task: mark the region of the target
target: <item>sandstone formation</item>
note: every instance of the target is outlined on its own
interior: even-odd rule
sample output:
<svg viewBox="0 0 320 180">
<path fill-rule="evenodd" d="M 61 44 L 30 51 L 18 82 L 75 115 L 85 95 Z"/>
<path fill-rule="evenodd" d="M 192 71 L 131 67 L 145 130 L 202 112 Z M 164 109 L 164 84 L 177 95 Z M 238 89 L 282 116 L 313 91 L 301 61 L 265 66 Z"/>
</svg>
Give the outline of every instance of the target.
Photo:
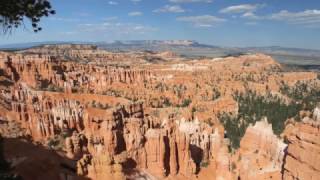
<svg viewBox="0 0 320 180">
<path fill-rule="evenodd" d="M 265 119 L 258 122 L 253 126 L 249 126 L 244 136 L 241 141 L 239 152 L 239 163 L 235 165 L 239 168 L 239 174 L 238 176 L 242 179 L 281 179 L 281 169 L 283 164 L 283 160 L 286 152 L 285 152 L 287 145 L 284 143 L 273 133 L 271 125 Z"/>
<path fill-rule="evenodd" d="M 300 123 L 288 123 L 287 128 L 281 137 L 286 137 L 288 142 L 275 135 L 271 124 L 264 120 L 251 124 L 246 130 L 239 149 L 230 151 L 230 143 L 224 127 L 219 118 L 222 113 L 237 114 L 240 107 L 234 94 L 251 90 L 263 95 L 267 94 L 276 95 L 288 102 L 292 101 L 289 96 L 280 93 L 284 81 L 291 86 L 300 81 L 304 81 L 310 84 L 318 84 L 316 72 L 283 72 L 281 65 L 268 56 L 260 54 L 256 54 L 216 59 L 188 60 L 170 52 L 127 52 L 119 53 L 109 52 L 90 45 L 47 45 L 17 52 L 0 52 L 0 134 L 5 137 L 23 137 L 45 149 L 58 153 L 44 169 L 54 167 L 54 172 L 62 175 L 49 176 L 57 179 L 80 178 L 75 175 L 95 180 L 110 179 L 222 179 L 317 179 L 320 170 L 317 164 L 320 109 L 316 108 L 313 112 L 314 121 L 306 120 Z M 29 178 L 28 173 L 34 171 L 30 168 L 26 173 L 18 166 L 24 176 Z M 53 162 L 56 157 L 59 163 Z M 46 161 L 46 157 L 38 161 Z M 9 160 L 14 161 L 10 154 Z M 67 178 L 62 176 L 67 174 Z"/>
<path fill-rule="evenodd" d="M 315 179 L 319 179 L 320 175 L 319 150 L 320 141 L 319 143 L 319 134 L 320 122 L 316 113 L 314 119 L 311 119 L 307 117 L 303 119 L 302 123 L 297 123 L 294 128 L 287 136 L 289 144 L 287 150 L 287 154 L 284 161 L 283 178 L 284 179 L 292 180 L 297 179 L 308 179 L 312 180 Z M 317 112 L 317 110 L 314 111 Z"/>
</svg>

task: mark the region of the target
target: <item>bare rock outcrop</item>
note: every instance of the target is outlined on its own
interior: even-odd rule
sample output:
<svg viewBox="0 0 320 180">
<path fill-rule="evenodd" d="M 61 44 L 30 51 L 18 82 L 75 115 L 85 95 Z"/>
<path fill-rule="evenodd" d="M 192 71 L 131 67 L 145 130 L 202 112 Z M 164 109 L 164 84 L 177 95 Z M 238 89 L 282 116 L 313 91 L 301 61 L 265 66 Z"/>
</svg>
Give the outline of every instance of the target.
<svg viewBox="0 0 320 180">
<path fill-rule="evenodd" d="M 29 135 L 35 143 L 49 146 L 45 148 L 58 151 L 67 161 L 67 168 L 76 171 L 80 175 L 94 180 L 111 179 L 123 179 L 140 175 L 146 177 L 176 179 L 281 179 L 281 177 L 295 179 L 311 179 L 319 176 L 318 159 L 318 143 L 320 110 L 316 108 L 313 113 L 315 121 L 304 121 L 290 126 L 290 133 L 286 134 L 289 144 L 288 148 L 272 131 L 272 127 L 264 120 L 248 127 L 240 145 L 240 149 L 233 154 L 228 149 L 229 142 L 225 133 L 223 125 L 218 118 L 221 113 L 238 113 L 240 107 L 233 95 L 249 90 L 262 94 L 266 92 L 278 92 L 281 80 L 292 84 L 297 80 L 315 80 L 317 74 L 310 72 L 291 73 L 279 71 L 281 65 L 268 56 L 259 54 L 207 60 L 180 61 L 171 53 L 138 52 L 114 53 L 84 45 L 51 45 L 13 53 L 0 53 L 0 74 L 6 81 L 0 81 L 0 123 L 4 123 L 0 133 L 16 136 Z M 162 64 L 157 63 L 165 59 L 170 60 Z M 59 148 L 52 148 L 55 143 L 59 144 Z M 9 84 L 5 89 L 1 86 Z M 128 66 L 125 62 L 130 62 Z"/>
<path fill-rule="evenodd" d="M 319 179 L 320 175 L 320 155 L 319 157 L 320 149 L 320 121 L 317 119 L 311 119 L 306 116 L 301 123 L 296 123 L 294 127 L 290 132 L 291 133 L 286 135 L 289 143 L 284 163 L 283 175 L 283 179 L 294 180 L 300 179 L 301 180 L 314 180 Z"/>
<path fill-rule="evenodd" d="M 71 159 L 75 159 L 77 160 L 81 158 L 84 154 L 88 153 L 87 148 L 87 141 L 86 137 L 82 134 L 79 134 L 75 131 L 74 131 L 71 137 L 67 137 L 65 140 L 66 156 Z"/>
<path fill-rule="evenodd" d="M 318 107 L 316 107 L 313 112 L 313 117 L 316 121 L 320 121 L 320 108 Z"/>
<path fill-rule="evenodd" d="M 245 134 L 240 143 L 240 147 L 238 153 L 238 158 L 239 162 L 234 164 L 237 166 L 232 168 L 238 168 L 239 172 L 238 176 L 242 179 L 262 179 L 269 176 L 269 179 L 279 179 L 281 176 L 281 170 L 286 149 L 287 145 L 273 133 L 271 124 L 268 124 L 267 119 L 262 119 L 264 120 L 256 122 L 254 126 L 250 125 L 247 129 Z"/>
</svg>

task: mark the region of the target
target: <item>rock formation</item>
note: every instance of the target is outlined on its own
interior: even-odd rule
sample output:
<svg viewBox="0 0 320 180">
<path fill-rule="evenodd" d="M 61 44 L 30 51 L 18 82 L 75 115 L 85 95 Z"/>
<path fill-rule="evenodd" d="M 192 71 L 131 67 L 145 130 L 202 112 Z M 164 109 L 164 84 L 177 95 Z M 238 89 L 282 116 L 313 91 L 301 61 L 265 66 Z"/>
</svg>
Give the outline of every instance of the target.
<svg viewBox="0 0 320 180">
<path fill-rule="evenodd" d="M 239 174 L 238 176 L 242 179 L 281 179 L 281 170 L 286 149 L 287 145 L 280 140 L 273 132 L 272 129 L 271 124 L 268 124 L 267 119 L 263 120 L 258 122 L 253 126 L 249 126 L 246 131 L 245 136 L 242 138 L 239 150 L 239 156 L 238 154 L 239 163 L 236 165 L 239 170 Z"/>
<path fill-rule="evenodd" d="M 320 144 L 319 140 L 320 130 L 319 132 L 320 126 L 320 122 L 317 118 L 316 112 L 313 120 L 307 117 L 302 120 L 304 121 L 297 123 L 287 136 L 289 144 L 287 149 L 286 156 L 284 162 L 283 179 L 293 180 L 298 179 L 318 179 L 320 176 L 320 163 L 319 148 Z M 314 111 L 317 112 L 317 110 Z"/>
<path fill-rule="evenodd" d="M 235 98 L 235 94 L 248 91 L 254 91 L 259 95 L 271 94 L 288 103 L 292 101 L 289 96 L 280 93 L 284 82 L 292 86 L 299 80 L 315 86 L 320 83 L 315 72 L 282 72 L 281 65 L 268 56 L 260 54 L 216 59 L 188 60 L 170 52 L 159 53 L 153 52 L 134 52 L 118 53 L 108 52 L 89 45 L 48 45 L 17 52 L 0 52 L 0 134 L 5 137 L 29 137 L 32 143 L 37 143 L 41 147 L 55 151 L 65 158 L 61 165 L 53 163 L 56 172 L 72 170 L 66 174 L 77 174 L 94 180 L 111 179 L 124 179 L 132 177 L 136 179 L 147 177 L 151 179 L 315 179 L 319 176 L 318 155 L 318 144 L 320 109 L 316 108 L 313 113 L 315 121 L 307 120 L 292 124 L 288 123 L 286 131 L 281 136 L 288 140 L 288 147 L 272 130 L 272 125 L 265 120 L 257 122 L 248 127 L 238 149 L 230 151 L 230 143 L 223 125 L 219 119 L 222 113 L 237 114 L 241 108 Z"/>
</svg>

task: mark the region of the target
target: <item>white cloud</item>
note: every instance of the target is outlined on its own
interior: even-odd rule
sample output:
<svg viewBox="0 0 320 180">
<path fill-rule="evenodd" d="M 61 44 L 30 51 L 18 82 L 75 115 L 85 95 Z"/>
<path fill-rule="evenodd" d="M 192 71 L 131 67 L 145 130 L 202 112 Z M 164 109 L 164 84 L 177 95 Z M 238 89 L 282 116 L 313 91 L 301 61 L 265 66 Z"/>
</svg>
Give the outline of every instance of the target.
<svg viewBox="0 0 320 180">
<path fill-rule="evenodd" d="M 164 13 L 168 12 L 175 13 L 180 13 L 185 12 L 185 8 L 184 10 L 181 6 L 177 5 L 171 5 L 173 6 L 169 5 L 165 5 L 164 7 L 154 10 L 153 12 L 158 13 Z"/>
<path fill-rule="evenodd" d="M 241 13 L 254 12 L 259 8 L 263 7 L 265 5 L 257 4 L 242 4 L 240 5 L 230 6 L 220 10 L 220 13 Z"/>
<path fill-rule="evenodd" d="M 132 23 L 127 23 L 110 21 L 106 21 L 106 22 L 91 24 L 80 24 L 78 25 L 80 30 L 84 32 L 95 33 L 102 34 L 104 33 L 121 35 L 122 34 L 143 34 L 151 32 L 158 30 L 157 29 L 153 27 L 145 25 Z"/>
<path fill-rule="evenodd" d="M 238 16 L 238 14 L 242 14 L 240 17 L 252 20 L 259 20 L 264 19 L 264 17 L 256 15 L 256 13 L 255 13 L 257 10 L 266 6 L 265 4 L 239 4 L 241 5 L 230 6 L 220 10 L 220 13 L 230 14 L 234 14 L 233 15 L 232 17 L 237 18 Z"/>
<path fill-rule="evenodd" d="M 118 5 L 118 2 L 114 1 L 109 1 L 108 4 L 111 5 Z"/>
<path fill-rule="evenodd" d="M 294 25 L 298 25 L 308 27 L 320 27 L 320 10 L 314 9 L 316 10 L 306 10 L 298 12 L 290 12 L 286 10 L 283 10 L 277 13 L 269 14 L 263 16 L 259 16 L 257 15 L 253 12 L 248 12 L 244 13 L 241 17 L 246 18 L 252 20 L 267 20 L 284 22 L 290 24 Z"/>
<path fill-rule="evenodd" d="M 135 12 L 131 12 L 127 14 L 130 16 L 141 16 L 144 14 L 142 12 L 136 11 Z"/>
<path fill-rule="evenodd" d="M 178 16 L 177 21 L 187 22 L 192 24 L 193 26 L 198 27 L 210 27 L 214 26 L 218 24 L 227 21 L 224 19 L 220 18 L 210 15 L 204 15 L 200 16 L 189 16 L 179 17 Z"/>
<path fill-rule="evenodd" d="M 214 1 L 212 0 L 169 0 L 169 2 L 176 3 L 197 3 L 198 2 L 211 3 Z"/>
<path fill-rule="evenodd" d="M 143 1 L 141 0 L 131 0 L 132 2 L 137 3 Z"/>
<path fill-rule="evenodd" d="M 305 25 L 309 26 L 320 25 L 320 10 L 307 10 L 299 12 L 290 12 L 286 10 L 282 10 L 282 11 L 269 15 L 271 16 L 267 18 L 273 20 L 288 22 L 286 23 L 293 24 Z"/>
<path fill-rule="evenodd" d="M 253 20 L 259 20 L 265 18 L 260 16 L 259 16 L 252 12 L 247 12 L 245 13 L 241 16 L 241 17 Z"/>
</svg>

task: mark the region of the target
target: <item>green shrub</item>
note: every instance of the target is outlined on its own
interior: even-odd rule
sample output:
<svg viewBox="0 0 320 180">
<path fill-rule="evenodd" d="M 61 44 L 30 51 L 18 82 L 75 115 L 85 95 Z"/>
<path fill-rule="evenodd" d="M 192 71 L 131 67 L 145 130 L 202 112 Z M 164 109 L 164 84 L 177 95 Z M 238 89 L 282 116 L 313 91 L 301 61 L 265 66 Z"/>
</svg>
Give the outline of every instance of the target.
<svg viewBox="0 0 320 180">
<path fill-rule="evenodd" d="M 189 99 L 185 99 L 183 100 L 181 105 L 178 105 L 178 107 L 187 107 L 191 104 L 192 100 L 188 98 Z"/>
<path fill-rule="evenodd" d="M 172 106 L 172 103 L 171 103 L 169 98 L 165 97 L 164 96 L 163 105 L 166 107 L 168 107 Z"/>
<path fill-rule="evenodd" d="M 63 149 L 64 145 L 65 138 L 68 136 L 66 135 L 62 133 L 63 134 L 61 134 L 49 139 L 47 145 L 50 149 L 59 150 Z"/>
<path fill-rule="evenodd" d="M 209 162 L 201 162 L 200 166 L 205 168 L 209 166 Z"/>
<path fill-rule="evenodd" d="M 218 99 L 221 95 L 220 91 L 216 88 L 213 89 L 212 100 L 214 100 Z"/>
<path fill-rule="evenodd" d="M 283 131 L 285 127 L 285 121 L 290 118 L 293 118 L 299 116 L 299 112 L 304 108 L 303 104 L 299 103 L 291 103 L 287 104 L 280 99 L 279 97 L 268 94 L 264 96 L 259 95 L 252 91 L 248 90 L 246 94 L 240 93 L 236 93 L 233 98 L 238 102 L 239 108 L 237 116 L 230 114 L 224 113 L 219 115 L 219 120 L 223 125 L 226 131 L 226 136 L 230 141 L 230 150 L 237 149 L 240 145 L 241 138 L 244 136 L 246 130 L 250 123 L 254 125 L 256 121 L 260 121 L 263 117 L 267 117 L 268 121 L 272 126 L 273 131 L 276 135 L 280 135 Z"/>
<path fill-rule="evenodd" d="M 315 108 L 318 102 L 320 102 L 320 88 L 316 85 L 314 85 L 310 82 L 297 82 L 293 87 L 289 87 L 289 86 L 283 83 L 281 87 L 280 88 L 280 92 L 298 103 L 302 105 L 302 110 L 306 110 L 311 111 Z"/>
</svg>

